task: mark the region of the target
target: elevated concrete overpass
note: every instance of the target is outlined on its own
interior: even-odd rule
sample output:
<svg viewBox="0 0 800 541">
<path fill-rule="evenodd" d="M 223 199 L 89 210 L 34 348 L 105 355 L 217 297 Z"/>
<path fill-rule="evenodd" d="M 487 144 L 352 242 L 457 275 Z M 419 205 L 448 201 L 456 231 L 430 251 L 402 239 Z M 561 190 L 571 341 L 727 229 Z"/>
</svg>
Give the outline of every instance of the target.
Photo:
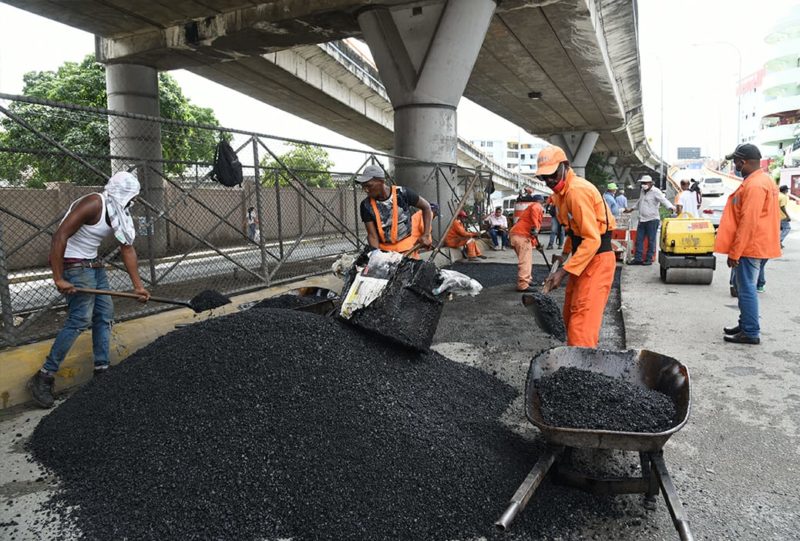
<svg viewBox="0 0 800 541">
<path fill-rule="evenodd" d="M 457 148 L 455 108 L 462 94 L 534 134 L 548 138 L 565 148 L 579 172 L 593 151 L 606 155 L 620 180 L 660 165 L 644 137 L 635 0 L 506 0 L 497 5 L 491 0 L 385 0 L 380 2 L 343 0 L 248 2 L 238 0 L 163 2 L 144 0 L 136 3 L 135 12 L 122 0 L 86 0 L 79 3 L 59 3 L 42 0 L 4 0 L 19 7 L 96 34 L 98 57 L 109 64 L 109 104 L 112 108 L 148 113 L 141 96 L 154 93 L 145 89 L 141 69 L 134 76 L 131 65 L 156 70 L 189 69 L 378 148 L 392 148 L 395 154 L 455 164 Z M 362 80 L 363 87 L 346 95 L 350 103 L 335 105 L 296 81 L 318 77 L 318 87 L 337 85 L 345 72 L 288 71 L 269 57 L 286 53 L 312 60 L 321 50 L 317 45 L 346 37 L 362 37 L 367 41 L 378 66 L 384 93 Z M 413 168 L 397 174 L 412 186 L 421 173 Z"/>
</svg>

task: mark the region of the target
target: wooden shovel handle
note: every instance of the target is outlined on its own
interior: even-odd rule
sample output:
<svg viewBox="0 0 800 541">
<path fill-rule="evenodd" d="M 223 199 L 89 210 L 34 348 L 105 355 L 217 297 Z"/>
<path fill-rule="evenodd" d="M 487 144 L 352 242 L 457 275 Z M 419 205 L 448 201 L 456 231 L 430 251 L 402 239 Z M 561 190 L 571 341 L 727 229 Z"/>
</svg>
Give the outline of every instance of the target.
<svg viewBox="0 0 800 541">
<path fill-rule="evenodd" d="M 138 300 L 140 296 L 134 293 L 124 292 L 109 290 L 100 290 L 88 288 L 76 288 L 76 292 L 99 295 L 108 295 L 118 297 L 134 299 Z M 191 304 L 187 302 L 159 297 L 150 296 L 148 300 L 151 301 L 190 307 L 191 309 Z"/>
</svg>

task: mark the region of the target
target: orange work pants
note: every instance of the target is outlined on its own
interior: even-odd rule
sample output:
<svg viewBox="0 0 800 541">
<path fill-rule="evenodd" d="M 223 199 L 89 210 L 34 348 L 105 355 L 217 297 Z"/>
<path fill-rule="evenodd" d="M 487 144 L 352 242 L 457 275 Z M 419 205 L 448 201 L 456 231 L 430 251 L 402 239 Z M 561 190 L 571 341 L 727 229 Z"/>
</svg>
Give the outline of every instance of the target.
<svg viewBox="0 0 800 541">
<path fill-rule="evenodd" d="M 533 248 L 529 236 L 511 234 L 510 238 L 510 242 L 517 255 L 518 259 L 517 291 L 521 291 L 526 290 L 529 286 L 532 278 Z"/>
<path fill-rule="evenodd" d="M 585 347 L 596 348 L 598 344 L 603 315 L 608 299 L 616 268 L 616 259 L 613 251 L 608 251 L 594 256 L 580 276 L 569 275 L 565 296 L 563 315 L 567 333 L 567 345 Z"/>
<path fill-rule="evenodd" d="M 465 247 L 468 258 L 475 258 L 481 256 L 482 254 L 475 240 L 471 238 L 454 241 L 449 241 L 444 244 L 447 246 L 453 248 L 460 248 Z"/>
</svg>

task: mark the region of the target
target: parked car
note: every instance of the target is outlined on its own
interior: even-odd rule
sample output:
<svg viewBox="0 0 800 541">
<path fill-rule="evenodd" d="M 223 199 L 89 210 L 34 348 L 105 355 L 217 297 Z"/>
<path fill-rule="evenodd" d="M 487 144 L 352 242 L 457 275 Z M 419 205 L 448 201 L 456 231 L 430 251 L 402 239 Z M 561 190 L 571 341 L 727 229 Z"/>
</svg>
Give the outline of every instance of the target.
<svg viewBox="0 0 800 541">
<path fill-rule="evenodd" d="M 722 197 L 704 206 L 704 207 L 701 211 L 701 217 L 710 220 L 715 228 L 719 227 L 720 222 L 725 205 L 727 201 L 727 197 Z"/>
<path fill-rule="evenodd" d="M 724 184 L 722 178 L 718 177 L 706 177 L 702 179 L 700 186 L 702 196 L 720 196 L 724 195 Z"/>
</svg>

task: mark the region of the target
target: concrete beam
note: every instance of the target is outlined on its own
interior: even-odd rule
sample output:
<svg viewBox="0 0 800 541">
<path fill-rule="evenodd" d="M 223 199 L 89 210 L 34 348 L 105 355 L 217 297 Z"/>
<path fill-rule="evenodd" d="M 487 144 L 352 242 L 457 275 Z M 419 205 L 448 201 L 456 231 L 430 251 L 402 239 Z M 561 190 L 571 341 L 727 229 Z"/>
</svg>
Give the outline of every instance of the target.
<svg viewBox="0 0 800 541">
<path fill-rule="evenodd" d="M 586 166 L 599 137 L 598 132 L 567 132 L 565 133 L 552 135 L 550 139 L 551 143 L 560 147 L 564 150 L 570 162 L 571 166 L 579 176 L 584 176 Z"/>
</svg>

